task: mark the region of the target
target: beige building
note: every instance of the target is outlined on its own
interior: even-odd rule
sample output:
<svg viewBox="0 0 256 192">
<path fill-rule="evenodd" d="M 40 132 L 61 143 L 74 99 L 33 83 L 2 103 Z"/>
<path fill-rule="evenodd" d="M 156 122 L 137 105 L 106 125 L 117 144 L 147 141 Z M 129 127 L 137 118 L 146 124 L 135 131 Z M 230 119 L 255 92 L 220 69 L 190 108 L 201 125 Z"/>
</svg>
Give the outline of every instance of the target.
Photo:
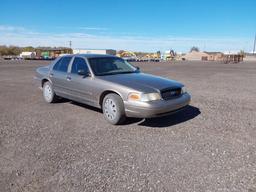
<svg viewBox="0 0 256 192">
<path fill-rule="evenodd" d="M 204 59 L 209 57 L 209 56 L 208 54 L 204 52 L 192 51 L 186 54 L 181 57 L 182 60 L 190 60 L 194 61 L 193 60 L 195 61 L 206 60 Z"/>
<path fill-rule="evenodd" d="M 256 61 L 256 54 L 252 53 L 246 53 L 244 59 L 244 61 Z"/>
<path fill-rule="evenodd" d="M 222 61 L 224 57 L 224 54 L 220 52 L 203 52 L 209 55 L 208 56 L 207 59 L 204 60 L 213 61 Z"/>
<path fill-rule="evenodd" d="M 181 57 L 182 60 L 190 60 L 201 61 L 199 60 L 208 61 L 222 61 L 224 57 L 224 54 L 220 52 L 203 52 L 194 51 L 190 52 L 186 54 Z"/>
<path fill-rule="evenodd" d="M 244 59 L 244 61 L 256 61 L 256 56 L 246 56 Z"/>
<path fill-rule="evenodd" d="M 103 54 L 116 55 L 116 50 L 110 49 L 73 49 L 73 54 Z"/>
</svg>

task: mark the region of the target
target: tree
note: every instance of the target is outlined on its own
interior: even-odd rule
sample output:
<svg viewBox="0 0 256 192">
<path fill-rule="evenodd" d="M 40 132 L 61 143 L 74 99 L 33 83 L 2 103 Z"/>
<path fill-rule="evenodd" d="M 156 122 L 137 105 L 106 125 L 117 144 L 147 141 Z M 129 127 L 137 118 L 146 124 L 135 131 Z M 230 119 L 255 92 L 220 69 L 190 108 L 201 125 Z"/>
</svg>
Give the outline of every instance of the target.
<svg viewBox="0 0 256 192">
<path fill-rule="evenodd" d="M 24 52 L 34 52 L 35 50 L 35 48 L 31 46 L 26 46 L 28 47 L 23 47 L 22 50 Z"/>
<path fill-rule="evenodd" d="M 10 47 L 6 46 L 0 46 L 0 54 L 1 56 L 14 55 L 19 55 L 21 53 L 21 49 L 19 47 L 15 46 L 8 46 Z"/>
<path fill-rule="evenodd" d="M 21 52 L 21 48 L 16 46 L 9 46 L 8 51 L 9 49 L 8 54 L 9 55 L 19 55 Z"/>
<path fill-rule="evenodd" d="M 0 46 L 0 56 L 8 55 L 8 47 L 3 45 L 4 46 Z"/>
<path fill-rule="evenodd" d="M 39 52 L 41 55 L 41 51 L 46 50 L 50 50 L 53 48 L 49 47 L 39 47 L 35 48 L 31 46 L 23 47 L 14 46 L 10 46 L 0 45 L 0 56 L 17 56 L 22 52 Z M 60 49 L 61 51 L 61 53 L 72 53 L 72 49 L 71 49 L 67 47 L 55 47 L 56 49 Z"/>
<path fill-rule="evenodd" d="M 194 46 L 192 48 L 191 46 L 190 52 L 194 51 L 199 52 L 200 51 L 198 47 Z"/>
</svg>

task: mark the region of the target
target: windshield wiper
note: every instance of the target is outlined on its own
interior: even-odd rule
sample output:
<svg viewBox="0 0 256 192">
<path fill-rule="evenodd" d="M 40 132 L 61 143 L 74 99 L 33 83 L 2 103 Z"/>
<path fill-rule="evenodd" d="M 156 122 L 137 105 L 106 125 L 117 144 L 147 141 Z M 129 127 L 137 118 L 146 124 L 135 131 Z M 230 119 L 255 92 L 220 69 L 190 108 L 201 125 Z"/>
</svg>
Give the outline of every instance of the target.
<svg viewBox="0 0 256 192">
<path fill-rule="evenodd" d="M 122 74 L 129 73 L 136 73 L 136 71 L 122 71 L 118 72 L 111 72 L 98 74 L 97 76 L 101 76 L 112 75 Z"/>
<path fill-rule="evenodd" d="M 122 71 L 124 72 L 119 72 L 118 74 L 131 73 L 135 73 L 137 71 Z"/>
<path fill-rule="evenodd" d="M 99 76 L 103 76 L 112 75 L 119 74 L 115 72 L 109 73 L 111 72 L 107 73 L 101 73 L 96 75 Z"/>
</svg>

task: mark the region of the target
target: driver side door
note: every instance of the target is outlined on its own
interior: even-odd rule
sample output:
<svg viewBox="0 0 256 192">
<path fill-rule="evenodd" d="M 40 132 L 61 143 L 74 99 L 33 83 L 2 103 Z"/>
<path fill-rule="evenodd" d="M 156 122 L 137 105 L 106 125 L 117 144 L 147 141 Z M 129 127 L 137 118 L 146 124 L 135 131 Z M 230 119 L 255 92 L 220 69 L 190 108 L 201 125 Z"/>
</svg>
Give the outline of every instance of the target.
<svg viewBox="0 0 256 192">
<path fill-rule="evenodd" d="M 84 58 L 76 56 L 73 60 L 72 64 L 69 70 L 67 77 L 66 87 L 67 87 L 69 94 L 72 98 L 74 100 L 91 105 L 95 105 L 95 101 L 93 95 L 93 79 L 90 74 L 88 66 Z M 79 74 L 79 71 L 83 71 L 83 74 Z"/>
</svg>

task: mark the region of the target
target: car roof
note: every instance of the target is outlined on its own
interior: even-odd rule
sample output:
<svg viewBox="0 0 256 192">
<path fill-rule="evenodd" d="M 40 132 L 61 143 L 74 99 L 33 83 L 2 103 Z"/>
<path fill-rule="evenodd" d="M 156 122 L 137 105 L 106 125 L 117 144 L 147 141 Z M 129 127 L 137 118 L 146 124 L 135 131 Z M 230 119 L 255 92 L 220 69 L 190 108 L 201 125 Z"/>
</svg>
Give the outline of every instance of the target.
<svg viewBox="0 0 256 192">
<path fill-rule="evenodd" d="M 105 54 L 69 54 L 71 55 L 66 55 L 63 57 L 68 56 L 76 56 L 88 58 L 95 58 L 110 57 L 117 57 L 117 56 Z"/>
</svg>

